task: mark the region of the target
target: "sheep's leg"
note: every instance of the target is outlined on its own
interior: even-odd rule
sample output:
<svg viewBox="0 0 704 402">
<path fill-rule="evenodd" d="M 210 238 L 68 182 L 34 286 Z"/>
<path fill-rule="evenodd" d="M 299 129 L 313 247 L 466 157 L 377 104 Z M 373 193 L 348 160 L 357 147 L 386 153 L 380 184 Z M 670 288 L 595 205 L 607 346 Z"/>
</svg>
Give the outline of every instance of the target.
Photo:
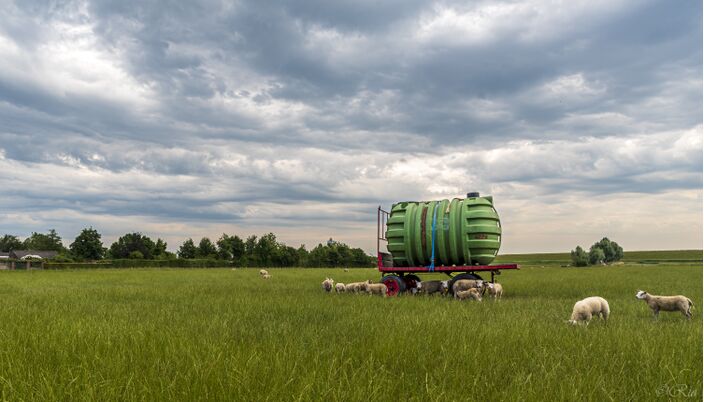
<svg viewBox="0 0 704 402">
<path fill-rule="evenodd" d="M 659 308 L 658 310 L 657 308 L 653 310 L 654 314 L 654 319 L 657 319 L 659 315 Z"/>
</svg>

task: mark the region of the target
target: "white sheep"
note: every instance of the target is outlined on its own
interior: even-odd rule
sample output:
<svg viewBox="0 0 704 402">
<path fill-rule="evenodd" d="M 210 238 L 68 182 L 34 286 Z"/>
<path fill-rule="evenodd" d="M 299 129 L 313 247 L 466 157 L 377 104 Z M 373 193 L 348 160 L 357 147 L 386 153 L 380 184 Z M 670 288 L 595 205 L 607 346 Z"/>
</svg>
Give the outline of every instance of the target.
<svg viewBox="0 0 704 402">
<path fill-rule="evenodd" d="M 272 276 L 271 275 L 267 273 L 267 274 L 262 275 L 262 278 L 265 279 L 270 279 Z"/>
<path fill-rule="evenodd" d="M 464 279 L 459 280 L 455 281 L 452 287 L 453 293 L 466 290 L 473 288 L 478 288 L 478 289 L 482 288 L 484 280 Z"/>
<path fill-rule="evenodd" d="M 382 296 L 383 297 L 387 297 L 387 287 L 385 284 L 381 283 L 375 283 L 369 284 L 369 282 L 366 286 L 366 291 L 370 294 L 378 294 Z"/>
<path fill-rule="evenodd" d="M 488 290 L 489 296 L 493 296 L 495 300 L 497 300 L 501 298 L 503 293 L 503 288 L 501 284 L 499 283 L 484 282 L 484 290 Z"/>
<path fill-rule="evenodd" d="M 649 307 L 653 310 L 654 318 L 658 318 L 659 311 L 680 311 L 687 319 L 691 319 L 691 309 L 693 305 L 692 301 L 688 298 L 682 295 L 672 296 L 663 296 L 651 295 L 644 291 L 639 290 L 636 295 L 636 299 L 645 300 Z"/>
<path fill-rule="evenodd" d="M 335 284 L 335 289 L 337 293 L 341 293 L 346 291 L 346 287 L 344 283 L 339 283 L 339 282 Z"/>
<path fill-rule="evenodd" d="M 361 291 L 366 291 L 366 285 L 367 285 L 372 282 L 370 281 L 367 281 L 363 282 L 357 282 L 346 284 L 346 292 L 352 292 L 357 293 Z"/>
<path fill-rule="evenodd" d="M 596 296 L 586 298 L 575 303 L 571 317 L 571 318 L 568 322 L 574 325 L 586 322 L 587 326 L 593 316 L 601 316 L 604 320 L 606 322 L 610 313 L 608 302 L 604 298 Z"/>
<path fill-rule="evenodd" d="M 332 289 L 334 285 L 334 280 L 331 278 L 326 278 L 321 284 L 322 288 L 327 292 L 331 292 Z"/>
<path fill-rule="evenodd" d="M 267 270 L 261 269 L 259 272 L 260 275 L 265 276 L 263 275 L 267 275 L 269 274 Z"/>
<path fill-rule="evenodd" d="M 458 300 L 472 299 L 481 302 L 482 300 L 481 295 L 478 289 L 476 288 L 470 288 L 466 290 L 455 291 L 454 297 Z"/>
</svg>

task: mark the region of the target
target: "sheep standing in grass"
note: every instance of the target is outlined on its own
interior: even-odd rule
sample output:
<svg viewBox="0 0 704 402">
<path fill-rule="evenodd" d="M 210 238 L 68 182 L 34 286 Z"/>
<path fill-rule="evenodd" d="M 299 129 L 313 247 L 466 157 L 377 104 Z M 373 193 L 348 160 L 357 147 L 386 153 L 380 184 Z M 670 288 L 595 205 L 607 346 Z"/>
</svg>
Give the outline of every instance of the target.
<svg viewBox="0 0 704 402">
<path fill-rule="evenodd" d="M 331 291 L 333 288 L 334 284 L 334 280 L 331 278 L 326 278 L 322 283 L 321 285 L 323 289 L 327 292 L 331 292 Z"/>
<path fill-rule="evenodd" d="M 463 279 L 455 281 L 452 287 L 453 293 L 460 291 L 464 291 L 472 288 L 481 289 L 483 285 L 483 280 Z"/>
<path fill-rule="evenodd" d="M 271 275 L 267 273 L 268 274 L 263 274 L 262 277 L 264 279 L 270 279 L 272 276 Z"/>
<path fill-rule="evenodd" d="M 448 281 L 431 280 L 433 281 L 416 282 L 416 288 L 411 290 L 414 294 L 419 293 L 432 294 L 439 293 L 443 294 L 447 292 L 448 286 Z"/>
<path fill-rule="evenodd" d="M 337 293 L 341 293 L 346 291 L 346 287 L 344 283 L 336 283 L 335 285 L 335 289 Z"/>
<path fill-rule="evenodd" d="M 357 293 L 361 291 L 366 291 L 366 285 L 367 285 L 372 282 L 370 281 L 367 281 L 363 282 L 358 282 L 350 283 L 346 285 L 346 292 L 352 292 Z"/>
<path fill-rule="evenodd" d="M 261 269 L 259 272 L 260 275 L 265 276 L 263 275 L 267 275 L 269 274 L 267 270 Z"/>
<path fill-rule="evenodd" d="M 387 297 L 387 288 L 385 284 L 381 283 L 374 283 L 370 284 L 366 284 L 366 291 L 370 294 L 378 294 L 382 296 L 383 297 Z"/>
<path fill-rule="evenodd" d="M 478 289 L 476 288 L 470 288 L 466 290 L 460 290 L 455 292 L 454 297 L 458 300 L 472 299 L 481 302 L 482 300 L 481 295 Z"/>
<path fill-rule="evenodd" d="M 639 290 L 636 295 L 636 299 L 645 300 L 649 307 L 653 310 L 654 318 L 658 318 L 659 311 L 680 311 L 687 319 L 691 319 L 691 309 L 693 305 L 692 301 L 688 298 L 682 295 L 672 296 L 661 296 L 651 295 L 644 291 Z"/>
<path fill-rule="evenodd" d="M 604 299 L 597 296 L 589 297 L 575 303 L 571 317 L 568 321 L 571 324 L 575 325 L 581 323 L 586 323 L 587 326 L 593 316 L 601 316 L 604 320 L 606 322 L 610 313 L 608 302 Z"/>
<path fill-rule="evenodd" d="M 501 298 L 503 293 L 503 289 L 502 285 L 498 283 L 484 282 L 483 290 L 487 290 L 489 294 L 489 296 L 493 296 L 495 300 L 497 300 Z"/>
</svg>

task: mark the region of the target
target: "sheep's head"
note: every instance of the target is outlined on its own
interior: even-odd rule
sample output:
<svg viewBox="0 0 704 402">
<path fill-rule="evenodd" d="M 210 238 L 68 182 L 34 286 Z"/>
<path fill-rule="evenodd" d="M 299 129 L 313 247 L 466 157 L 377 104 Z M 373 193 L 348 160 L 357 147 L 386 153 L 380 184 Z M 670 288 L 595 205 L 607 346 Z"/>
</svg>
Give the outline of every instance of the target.
<svg viewBox="0 0 704 402">
<path fill-rule="evenodd" d="M 494 288 L 494 284 L 489 282 L 486 282 L 486 287 L 493 290 Z"/>
<path fill-rule="evenodd" d="M 422 284 L 419 280 L 418 282 L 415 282 L 415 289 L 419 290 L 420 289 L 422 288 Z"/>
<path fill-rule="evenodd" d="M 636 293 L 636 296 L 634 296 L 638 299 L 642 299 L 641 300 L 646 298 L 647 292 L 640 290 Z"/>
<path fill-rule="evenodd" d="M 443 291 L 447 291 L 449 287 L 448 282 L 449 281 L 441 281 L 441 287 Z"/>
</svg>

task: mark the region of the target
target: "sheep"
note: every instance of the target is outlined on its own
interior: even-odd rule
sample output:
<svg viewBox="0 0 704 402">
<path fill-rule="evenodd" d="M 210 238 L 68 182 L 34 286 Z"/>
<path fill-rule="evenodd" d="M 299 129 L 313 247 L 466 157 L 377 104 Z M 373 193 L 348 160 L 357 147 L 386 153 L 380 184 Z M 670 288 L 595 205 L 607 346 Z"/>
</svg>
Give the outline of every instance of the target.
<svg viewBox="0 0 704 402">
<path fill-rule="evenodd" d="M 368 281 L 362 282 L 361 281 L 360 285 L 359 291 L 365 292 L 368 291 L 369 286 L 373 283 L 372 282 L 371 280 L 366 280 Z"/>
<path fill-rule="evenodd" d="M 267 275 L 269 274 L 267 270 L 261 269 L 259 272 L 260 275 L 265 276 L 263 275 Z"/>
<path fill-rule="evenodd" d="M 344 283 L 339 283 L 339 282 L 335 284 L 335 289 L 337 293 L 341 293 L 346 291 L 346 287 Z"/>
<path fill-rule="evenodd" d="M 690 299 L 682 295 L 672 296 L 663 296 L 651 295 L 645 291 L 639 290 L 636 295 L 636 299 L 645 300 L 648 305 L 653 311 L 655 320 L 657 319 L 660 311 L 680 311 L 687 319 L 691 319 L 691 308 L 693 308 L 693 304 Z"/>
<path fill-rule="evenodd" d="M 262 275 L 262 278 L 265 279 L 270 279 L 272 276 L 271 275 L 267 273 L 267 274 Z"/>
<path fill-rule="evenodd" d="M 327 292 L 331 292 L 332 289 L 334 285 L 334 280 L 331 278 L 326 278 L 322 283 L 321 285 L 323 289 Z"/>
<path fill-rule="evenodd" d="M 503 293 L 503 289 L 502 285 L 498 283 L 484 282 L 483 287 L 483 291 L 488 290 L 489 295 L 494 297 L 495 300 L 500 299 Z"/>
<path fill-rule="evenodd" d="M 350 283 L 346 285 L 346 292 L 352 292 L 357 293 L 360 291 L 366 291 L 366 285 L 372 282 L 370 281 L 366 281 L 364 282 L 358 282 Z"/>
<path fill-rule="evenodd" d="M 571 317 L 567 322 L 574 325 L 586 322 L 586 325 L 588 325 L 593 315 L 600 316 L 603 318 L 604 322 L 607 322 L 610 311 L 608 303 L 605 299 L 596 296 L 586 298 L 575 303 Z"/>
<path fill-rule="evenodd" d="M 366 290 L 370 295 L 374 294 L 378 294 L 382 296 L 383 297 L 387 297 L 387 288 L 385 284 L 381 283 L 373 283 L 371 284 L 367 284 L 366 286 Z"/>
<path fill-rule="evenodd" d="M 434 281 L 416 282 L 416 288 L 412 289 L 412 293 L 421 293 L 430 294 L 439 293 L 443 294 L 447 292 L 448 288 L 448 281 L 432 280 Z"/>
<path fill-rule="evenodd" d="M 343 272 L 344 271 L 345 272 L 349 272 L 349 269 L 348 268 L 344 268 Z"/>
<path fill-rule="evenodd" d="M 464 290 L 456 291 L 454 295 L 454 297 L 458 300 L 472 299 L 481 302 L 482 300 L 479 290 L 476 288 L 469 288 L 468 290 Z"/>
<path fill-rule="evenodd" d="M 483 284 L 483 280 L 464 279 L 460 279 L 455 281 L 452 287 L 453 293 L 470 289 L 471 288 L 482 288 Z"/>
</svg>

